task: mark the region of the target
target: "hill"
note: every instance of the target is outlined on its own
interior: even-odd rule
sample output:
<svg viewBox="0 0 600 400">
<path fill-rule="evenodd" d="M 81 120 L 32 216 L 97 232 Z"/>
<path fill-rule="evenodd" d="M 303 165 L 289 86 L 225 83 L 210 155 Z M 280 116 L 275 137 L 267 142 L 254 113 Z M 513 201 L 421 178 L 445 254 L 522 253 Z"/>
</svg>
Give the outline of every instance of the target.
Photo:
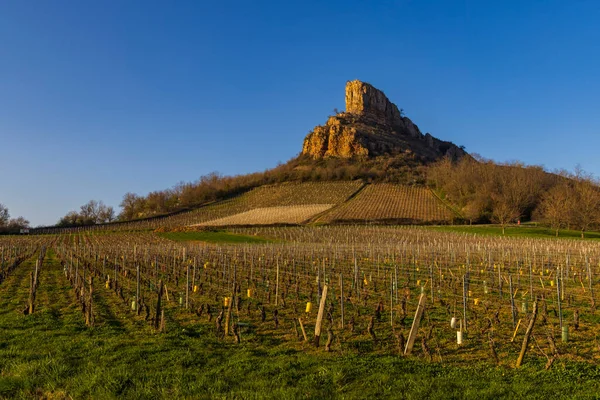
<svg viewBox="0 0 600 400">
<path fill-rule="evenodd" d="M 426 180 L 425 168 L 428 164 L 443 158 L 458 160 L 468 155 L 463 149 L 450 142 L 439 140 L 428 133 L 422 134 L 418 127 L 379 90 L 367 83 L 356 80 L 347 82 L 345 92 L 346 110 L 330 117 L 325 125 L 316 127 L 305 137 L 301 154 L 286 163 L 264 172 L 228 177 L 210 174 L 193 183 L 180 184 L 170 189 L 152 192 L 145 196 L 128 193 L 124 196 L 118 224 L 100 224 L 95 226 L 100 229 L 108 228 L 117 230 L 171 228 L 179 226 L 213 226 L 259 224 L 293 224 L 304 223 L 317 219 L 322 222 L 374 221 L 425 223 L 452 221 L 453 214 L 426 189 L 403 186 L 370 186 L 348 206 L 339 207 L 365 184 L 380 183 L 407 185 L 424 185 Z M 81 219 L 63 218 L 60 224 L 68 228 Z"/>
<path fill-rule="evenodd" d="M 132 221 L 94 225 L 79 229 L 127 231 L 132 230 L 168 230 L 183 227 L 221 227 L 230 226 L 323 223 L 331 224 L 362 223 L 447 224 L 452 222 L 456 217 L 450 209 L 426 187 L 380 183 L 366 183 L 361 180 L 348 181 L 310 182 L 290 182 L 262 186 L 226 200 L 209 203 L 194 210 L 163 216 Z M 67 231 L 74 228 L 61 228 Z"/>
<path fill-rule="evenodd" d="M 273 225 L 278 224 L 299 224 L 312 222 L 321 223 L 356 223 L 437 224 L 449 224 L 456 218 L 455 214 L 426 187 L 388 184 L 360 184 L 353 182 L 346 184 L 339 182 L 325 182 L 317 184 L 315 183 L 294 185 L 286 184 L 258 188 L 229 203 L 230 215 L 216 218 L 195 224 L 199 226 Z M 222 206 L 217 204 L 214 209 Z M 243 209 L 238 207 L 243 204 Z"/>
<path fill-rule="evenodd" d="M 265 172 L 229 177 L 223 177 L 213 174 L 208 175 L 193 183 L 177 185 L 171 189 L 151 193 L 144 197 L 129 193 L 123 198 L 121 220 L 130 220 L 153 216 L 196 207 L 211 201 L 222 201 L 258 187 L 286 182 L 327 181 L 350 181 L 360 179 L 366 182 L 384 182 L 402 184 L 424 184 L 426 179 L 425 169 L 428 164 L 445 157 L 456 161 L 468 154 L 461 148 L 450 142 L 439 140 L 428 133 L 422 134 L 418 127 L 394 104 L 390 102 L 383 92 L 366 83 L 356 80 L 347 82 L 345 92 L 346 110 L 330 117 L 325 125 L 314 128 L 304 140 L 301 153 L 287 162 Z"/>
<path fill-rule="evenodd" d="M 367 83 L 355 80 L 347 82 L 345 92 L 346 110 L 329 117 L 325 125 L 317 126 L 305 137 L 301 153 L 289 161 L 267 171 L 229 177 L 210 174 L 194 182 L 140 196 L 129 193 L 124 196 L 119 224 L 94 225 L 92 229 L 170 229 L 175 227 L 298 224 L 313 223 L 361 223 L 448 224 L 458 219 L 481 223 L 494 222 L 503 226 L 521 220 L 525 221 L 535 219 L 546 222 L 555 229 L 576 228 L 584 232 L 600 224 L 600 195 L 595 181 L 580 174 L 562 177 L 549 173 L 540 167 L 529 167 L 519 163 L 501 165 L 466 153 L 463 148 L 421 132 L 409 118 L 379 90 Z"/>
</svg>

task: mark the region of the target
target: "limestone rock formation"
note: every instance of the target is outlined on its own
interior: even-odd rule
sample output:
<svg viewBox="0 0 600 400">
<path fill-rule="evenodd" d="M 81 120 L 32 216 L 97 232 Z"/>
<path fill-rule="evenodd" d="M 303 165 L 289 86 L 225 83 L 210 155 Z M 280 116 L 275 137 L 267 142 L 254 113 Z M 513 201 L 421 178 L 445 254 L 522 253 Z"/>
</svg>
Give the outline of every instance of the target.
<svg viewBox="0 0 600 400">
<path fill-rule="evenodd" d="M 325 125 L 318 126 L 308 134 L 304 141 L 302 154 L 308 155 L 314 158 L 333 157 L 348 158 L 363 158 L 384 155 L 394 155 L 402 153 L 411 153 L 425 160 L 433 160 L 445 156 L 459 158 L 466 154 L 463 150 L 450 142 L 442 141 L 428 134 L 423 135 L 415 124 L 408 118 L 402 115 L 397 106 L 389 101 L 383 92 L 364 82 L 355 80 L 347 82 L 345 95 L 346 111 L 330 117 Z"/>
<path fill-rule="evenodd" d="M 382 91 L 376 89 L 369 84 L 356 80 L 347 82 L 345 98 L 346 108 L 346 112 L 354 114 L 368 114 L 382 123 L 393 126 L 397 126 L 402 125 L 402 121 L 400 112 L 395 104 L 391 103 Z"/>
</svg>

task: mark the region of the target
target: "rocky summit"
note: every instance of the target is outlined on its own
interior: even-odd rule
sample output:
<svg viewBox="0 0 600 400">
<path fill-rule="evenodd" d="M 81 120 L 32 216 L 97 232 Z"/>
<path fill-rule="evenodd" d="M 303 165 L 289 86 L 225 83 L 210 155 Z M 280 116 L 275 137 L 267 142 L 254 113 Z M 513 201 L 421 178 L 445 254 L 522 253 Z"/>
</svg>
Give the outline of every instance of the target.
<svg viewBox="0 0 600 400">
<path fill-rule="evenodd" d="M 463 149 L 450 142 L 439 140 L 428 133 L 422 134 L 418 127 L 410 119 L 403 115 L 396 105 L 389 101 L 385 94 L 368 83 L 355 80 L 347 82 L 345 95 L 346 111 L 329 117 L 325 125 L 315 127 L 313 131 L 308 134 L 304 141 L 302 154 L 308 155 L 314 158 L 335 157 L 342 158 L 367 158 L 379 156 L 404 154 L 416 156 L 425 161 L 430 161 L 446 156 L 456 159 L 466 154 Z"/>
</svg>

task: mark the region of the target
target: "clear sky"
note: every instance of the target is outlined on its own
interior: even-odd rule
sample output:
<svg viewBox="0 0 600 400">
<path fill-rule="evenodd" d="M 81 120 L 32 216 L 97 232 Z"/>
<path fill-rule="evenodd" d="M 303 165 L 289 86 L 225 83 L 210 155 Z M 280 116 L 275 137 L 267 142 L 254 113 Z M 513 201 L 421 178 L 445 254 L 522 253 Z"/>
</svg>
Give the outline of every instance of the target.
<svg viewBox="0 0 600 400">
<path fill-rule="evenodd" d="M 263 170 L 290 159 L 300 151 L 303 138 L 315 125 L 324 123 L 334 108 L 344 109 L 344 82 L 357 78 L 380 88 L 424 131 L 497 161 L 521 160 L 525 163 L 572 170 L 578 163 L 587 171 L 600 176 L 600 27 L 600 1 L 352 1 L 119 1 L 0 1 L 0 198 L 14 217 L 23 215 L 34 224 L 54 224 L 61 216 L 94 198 L 117 208 L 125 191 L 141 194 L 173 186 L 180 181 L 190 181 L 213 171 L 231 175 Z"/>
</svg>

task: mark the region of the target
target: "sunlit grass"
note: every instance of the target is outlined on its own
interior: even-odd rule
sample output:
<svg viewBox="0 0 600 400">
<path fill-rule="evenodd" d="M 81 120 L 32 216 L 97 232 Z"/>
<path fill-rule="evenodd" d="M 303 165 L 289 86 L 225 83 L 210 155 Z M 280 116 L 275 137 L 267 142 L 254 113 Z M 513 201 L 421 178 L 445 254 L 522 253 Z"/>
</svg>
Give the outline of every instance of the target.
<svg viewBox="0 0 600 400">
<path fill-rule="evenodd" d="M 526 224 L 520 226 L 512 225 L 506 227 L 504 236 L 509 237 L 553 238 L 556 237 L 556 231 L 551 228 Z M 486 235 L 503 236 L 501 226 L 497 225 L 461 225 L 459 226 L 440 226 L 430 227 L 427 229 L 449 232 L 470 233 L 475 234 Z M 558 238 L 566 238 L 581 239 L 581 231 L 566 230 L 559 230 Z M 600 239 L 600 232 L 585 232 L 585 239 Z"/>
<path fill-rule="evenodd" d="M 160 233 L 159 236 L 176 241 L 202 241 L 212 243 L 267 243 L 271 242 L 270 240 L 260 237 L 236 234 L 231 233 L 224 231 L 199 231 L 195 232 L 174 232 Z"/>
</svg>

